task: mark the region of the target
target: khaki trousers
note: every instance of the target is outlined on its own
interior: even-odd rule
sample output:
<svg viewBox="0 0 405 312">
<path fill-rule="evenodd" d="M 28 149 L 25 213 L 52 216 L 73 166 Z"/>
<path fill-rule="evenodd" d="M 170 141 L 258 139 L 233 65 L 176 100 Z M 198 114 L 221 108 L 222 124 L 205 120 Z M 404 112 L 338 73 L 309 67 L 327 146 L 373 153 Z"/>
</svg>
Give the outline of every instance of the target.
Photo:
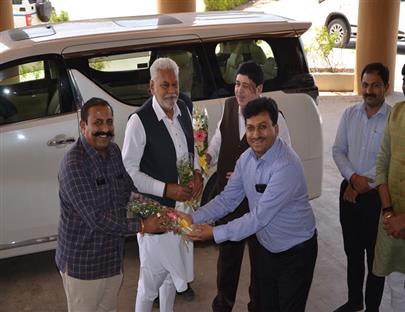
<svg viewBox="0 0 405 312">
<path fill-rule="evenodd" d="M 106 278 L 91 280 L 83 280 L 74 278 L 60 271 L 67 300 L 68 308 L 68 312 L 110 312 L 117 311 L 117 304 L 118 294 L 122 281 L 123 275 L 121 274 Z"/>
</svg>

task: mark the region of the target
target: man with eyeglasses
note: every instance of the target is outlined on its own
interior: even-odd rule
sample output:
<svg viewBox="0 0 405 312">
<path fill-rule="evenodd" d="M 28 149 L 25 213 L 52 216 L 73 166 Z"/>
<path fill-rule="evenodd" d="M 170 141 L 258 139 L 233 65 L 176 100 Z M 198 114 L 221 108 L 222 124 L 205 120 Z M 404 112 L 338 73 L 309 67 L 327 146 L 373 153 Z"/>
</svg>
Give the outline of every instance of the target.
<svg viewBox="0 0 405 312">
<path fill-rule="evenodd" d="M 243 111 L 249 101 L 259 98 L 263 90 L 264 74 L 261 66 L 251 60 L 240 65 L 236 74 L 234 91 L 236 96 L 228 98 L 225 102 L 223 114 L 215 133 L 209 144 L 208 151 L 206 155 L 210 164 L 217 163 L 217 192 L 220 193 L 226 185 L 235 167 L 236 161 L 245 150 L 249 148 L 245 134 L 245 121 L 243 115 Z M 257 242 L 256 236 L 252 235 L 246 239 L 236 242 L 227 241 L 219 244 L 219 252 L 217 264 L 217 294 L 212 303 L 213 312 L 231 312 L 235 302 L 246 241 L 248 246 L 251 266 L 251 277 L 249 289 L 250 301 L 247 306 L 248 311 L 255 311 L 255 301 L 254 296 L 255 288 L 253 260 Z M 247 199 L 245 198 L 235 211 L 218 220 L 216 224 L 224 224 L 243 215 L 249 211 Z M 279 113 L 278 119 L 279 135 L 284 142 L 291 146 L 289 132 L 284 117 Z"/>
<path fill-rule="evenodd" d="M 376 157 L 380 147 L 386 122 L 391 108 L 385 101 L 385 95 L 389 86 L 389 69 L 381 63 L 372 63 L 365 66 L 361 74 L 361 90 L 363 98 L 362 102 L 346 109 L 343 114 L 338 128 L 333 148 L 333 158 L 343 178 L 340 189 L 339 203 L 340 221 L 342 228 L 344 248 L 347 258 L 347 273 L 348 301 L 334 312 L 347 312 L 363 310 L 364 300 L 367 311 L 379 311 L 380 304 L 384 287 L 384 278 L 374 275 L 372 271 L 376 238 L 381 205 L 376 182 Z M 365 271 L 364 252 L 367 252 L 367 274 L 365 290 L 365 297 L 363 293 L 363 287 Z"/>
<path fill-rule="evenodd" d="M 246 129 L 246 140 L 250 146 L 239 158 L 224 190 L 217 196 L 190 216 L 182 214 L 190 222 L 195 223 L 189 237 L 194 240 L 205 240 L 213 238 L 216 243 L 222 243 L 226 241 L 237 242 L 255 234 L 258 240 L 253 261 L 255 286 L 254 293 L 256 312 L 304 312 L 312 280 L 317 254 L 317 238 L 314 215 L 309 201 L 306 182 L 302 163 L 295 151 L 279 137 L 278 114 L 277 104 L 273 99 L 262 97 L 248 102 L 243 111 Z M 207 224 L 235 211 L 245 197 L 247 197 L 249 210 L 243 215 L 225 224 L 214 226 Z"/>
</svg>

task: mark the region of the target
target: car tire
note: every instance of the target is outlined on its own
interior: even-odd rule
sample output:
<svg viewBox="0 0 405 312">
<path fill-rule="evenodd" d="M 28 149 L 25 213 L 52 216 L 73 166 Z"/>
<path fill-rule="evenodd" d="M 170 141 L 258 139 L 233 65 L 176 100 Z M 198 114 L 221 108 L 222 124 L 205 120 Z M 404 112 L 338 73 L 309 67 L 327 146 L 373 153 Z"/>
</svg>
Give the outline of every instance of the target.
<svg viewBox="0 0 405 312">
<path fill-rule="evenodd" d="M 349 26 L 343 19 L 339 18 L 335 18 L 329 22 L 327 27 L 328 29 L 329 34 L 338 33 L 338 37 L 336 41 L 336 47 L 343 48 L 347 46 L 349 42 L 350 38 L 350 28 Z"/>
</svg>

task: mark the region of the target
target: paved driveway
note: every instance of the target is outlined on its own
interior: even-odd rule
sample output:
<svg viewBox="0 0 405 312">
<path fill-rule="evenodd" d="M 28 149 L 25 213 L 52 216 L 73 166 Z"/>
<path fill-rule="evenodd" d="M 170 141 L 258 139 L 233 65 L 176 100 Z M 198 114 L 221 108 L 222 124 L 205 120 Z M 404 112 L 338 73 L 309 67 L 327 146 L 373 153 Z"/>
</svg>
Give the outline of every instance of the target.
<svg viewBox="0 0 405 312">
<path fill-rule="evenodd" d="M 343 249 L 341 229 L 339 224 L 338 207 L 338 195 L 341 178 L 332 159 L 331 150 L 340 116 L 345 108 L 362 99 L 357 96 L 344 96 L 336 94 L 322 94 L 319 101 L 319 108 L 322 116 L 324 135 L 324 165 L 322 195 L 311 202 L 316 218 L 318 233 L 318 257 L 313 281 L 307 305 L 306 312 L 324 312 L 331 311 L 346 301 L 346 262 Z M 17 312 L 17 311 L 50 312 L 66 312 L 66 302 L 61 279 L 55 267 L 54 260 L 54 251 L 0 260 L 0 311 Z M 195 250 L 195 279 L 193 286 L 197 294 L 194 302 L 187 302 L 181 298 L 176 298 L 175 311 L 180 312 L 207 312 L 215 295 L 217 248 L 213 245 L 207 244 L 198 246 Z M 124 270 L 124 281 L 119 297 L 119 312 L 132 312 L 136 293 L 139 270 L 139 258 L 136 245 L 133 241 L 127 243 Z M 246 311 L 246 305 L 248 301 L 249 269 L 247 258 L 245 256 L 234 311 L 239 312 Z M 388 291 L 385 290 L 380 312 L 390 312 Z M 387 99 L 392 104 L 404 98 L 402 94 L 394 94 Z"/>
</svg>

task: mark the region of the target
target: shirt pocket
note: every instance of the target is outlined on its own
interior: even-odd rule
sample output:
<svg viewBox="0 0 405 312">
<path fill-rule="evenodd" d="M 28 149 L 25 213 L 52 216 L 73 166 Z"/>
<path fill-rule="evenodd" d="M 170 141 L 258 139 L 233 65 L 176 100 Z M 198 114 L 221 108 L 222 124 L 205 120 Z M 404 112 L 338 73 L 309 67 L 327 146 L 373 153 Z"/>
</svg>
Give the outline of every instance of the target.
<svg viewBox="0 0 405 312">
<path fill-rule="evenodd" d="M 130 194 L 129 189 L 126 185 L 127 181 L 123 172 L 119 172 L 112 177 L 113 185 L 113 191 L 115 200 L 117 200 L 119 206 L 124 206 L 128 203 L 129 197 Z"/>
</svg>

